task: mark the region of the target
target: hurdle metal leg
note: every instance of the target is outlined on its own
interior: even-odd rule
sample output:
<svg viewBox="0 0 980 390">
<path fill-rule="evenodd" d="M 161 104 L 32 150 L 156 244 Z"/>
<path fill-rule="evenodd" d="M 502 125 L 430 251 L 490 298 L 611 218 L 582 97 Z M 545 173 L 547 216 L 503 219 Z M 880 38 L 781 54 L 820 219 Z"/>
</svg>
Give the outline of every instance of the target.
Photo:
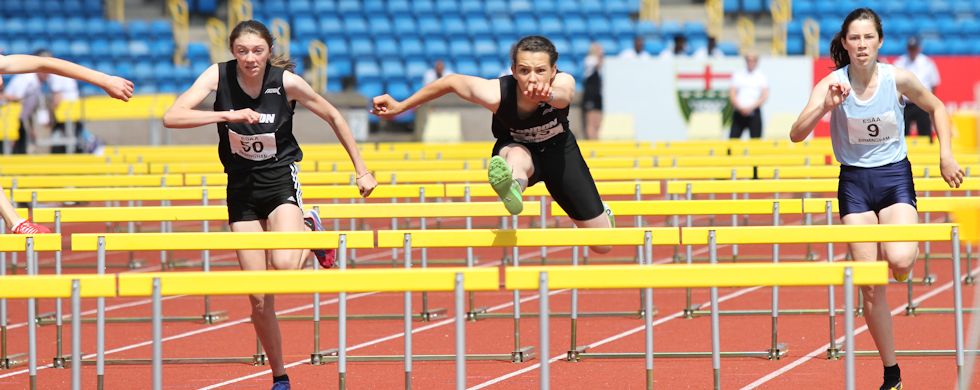
<svg viewBox="0 0 980 390">
<path fill-rule="evenodd" d="M 845 344 L 846 348 L 845 357 L 845 382 L 847 390 L 853 390 L 855 387 L 854 374 L 855 376 L 854 347 L 854 317 L 850 315 L 844 315 L 845 329 Z M 854 303 L 853 269 L 847 266 L 844 270 L 844 291 L 845 309 L 848 313 L 852 311 Z"/>
<path fill-rule="evenodd" d="M 445 308 L 435 308 L 430 310 L 428 300 L 428 292 L 421 292 L 422 304 L 422 308 L 419 316 L 425 323 L 441 316 L 445 316 L 447 312 Z M 420 248 L 421 262 L 421 266 L 423 269 L 428 267 L 427 248 Z M 426 230 L 427 226 L 427 219 L 424 217 L 420 217 L 420 230 Z M 420 187 L 419 191 L 420 191 L 419 199 L 420 203 L 424 203 L 425 199 L 425 192 L 424 187 Z M 516 226 L 516 217 L 515 219 L 515 228 Z"/>
<path fill-rule="evenodd" d="M 466 356 L 465 339 L 465 323 L 466 317 L 464 309 L 464 277 L 462 273 L 456 273 L 454 287 L 455 319 L 456 354 L 455 358 L 456 372 L 456 390 L 464 390 L 466 386 L 466 375 L 465 362 Z"/>
<path fill-rule="evenodd" d="M 36 339 L 37 326 L 34 320 L 36 308 L 36 298 L 29 298 L 27 301 L 28 341 L 28 359 L 29 381 L 29 388 L 32 390 L 37 390 L 37 362 Z M 36 271 L 34 265 L 37 261 L 34 251 L 34 238 L 29 236 L 26 240 L 26 245 L 25 258 L 28 275 L 36 275 Z"/>
<path fill-rule="evenodd" d="M 161 282 L 159 278 L 154 278 L 152 283 L 152 313 L 153 317 L 152 326 L 152 338 L 153 342 L 152 349 L 152 386 L 154 390 L 162 390 L 162 321 Z"/>
<path fill-rule="evenodd" d="M 22 354 L 17 354 L 9 355 L 7 349 L 7 328 L 8 324 L 7 317 L 7 300 L 4 298 L 0 298 L 0 369 L 9 369 L 24 364 L 26 355 Z M 6 276 L 7 264 L 7 253 L 0 251 L 0 277 Z M 6 227 L 4 223 L 0 223 L 0 234 L 6 233 Z"/>
<path fill-rule="evenodd" d="M 711 320 L 712 367 L 713 367 L 714 390 L 720 390 L 720 328 L 718 310 L 718 292 L 717 287 L 710 287 L 710 297 L 712 309 Z M 709 249 L 711 260 L 711 264 L 717 264 L 717 252 L 715 232 L 713 230 L 709 232 Z"/>
<path fill-rule="evenodd" d="M 55 355 L 53 359 L 53 367 L 58 368 L 64 368 L 66 360 L 62 353 L 63 349 L 63 335 L 62 302 L 61 298 L 55 298 L 55 311 L 54 315 L 56 323 L 56 346 Z M 59 276 L 62 272 L 62 253 L 60 250 L 55 252 L 55 274 Z M 61 234 L 61 210 L 55 210 L 55 220 L 54 225 L 56 234 Z"/>
<path fill-rule="evenodd" d="M 404 382 L 406 390 L 411 388 L 412 356 L 412 295 L 409 290 L 404 293 L 404 377 Z M 412 249 L 411 242 L 411 234 L 405 234 L 404 239 L 405 262 L 404 267 L 409 270 L 412 266 L 411 253 Z"/>
<path fill-rule="evenodd" d="M 653 390 L 653 296 L 653 288 L 646 288 L 644 296 L 644 306 L 646 315 L 644 316 L 645 334 L 645 348 L 646 390 Z M 646 256 L 647 260 L 647 265 L 652 265 L 652 243 L 646 246 L 647 250 Z"/>
<path fill-rule="evenodd" d="M 74 319 L 80 318 L 80 283 L 78 279 L 72 280 L 72 288 L 71 307 L 72 317 L 71 332 L 72 336 L 71 345 L 71 366 L 72 390 L 81 390 L 81 326 L 80 322 Z"/>
<path fill-rule="evenodd" d="M 97 300 L 97 331 L 96 344 L 97 354 L 96 358 L 97 374 L 97 386 L 98 390 L 102 390 L 104 386 L 105 347 L 105 298 L 99 297 Z M 105 271 L 106 244 L 104 236 L 99 236 L 97 244 L 97 274 L 104 275 Z"/>
<path fill-rule="evenodd" d="M 540 366 L 540 390 L 548 390 L 550 387 L 550 363 L 549 352 L 550 348 L 549 341 L 549 317 L 548 313 L 549 307 L 549 298 L 548 275 L 546 271 L 539 274 L 539 335 L 540 339 L 539 344 L 539 350 L 542 355 Z"/>
</svg>

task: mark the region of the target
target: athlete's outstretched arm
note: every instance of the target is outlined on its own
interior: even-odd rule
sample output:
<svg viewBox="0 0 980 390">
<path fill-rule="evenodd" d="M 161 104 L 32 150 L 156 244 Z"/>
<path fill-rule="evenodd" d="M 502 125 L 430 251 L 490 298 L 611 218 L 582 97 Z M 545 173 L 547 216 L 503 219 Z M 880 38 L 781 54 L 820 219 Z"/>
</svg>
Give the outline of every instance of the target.
<svg viewBox="0 0 980 390">
<path fill-rule="evenodd" d="M 221 122 L 243 122 L 251 124 L 258 123 L 259 114 L 250 109 L 222 112 L 196 110 L 195 107 L 199 104 L 211 93 L 217 89 L 219 77 L 218 65 L 214 64 L 201 74 L 190 88 L 178 97 L 162 118 L 165 127 L 172 128 L 193 128 Z"/>
<path fill-rule="evenodd" d="M 367 197 L 377 185 L 376 180 L 366 166 L 360 155 L 354 138 L 346 121 L 338 110 L 324 98 L 315 92 L 309 84 L 299 76 L 288 71 L 283 73 L 283 82 L 287 97 L 296 101 L 313 112 L 329 124 L 348 154 L 354 166 L 357 177 L 356 182 L 362 196 Z"/>
<path fill-rule="evenodd" d="M 951 130 L 950 118 L 943 103 L 935 95 L 925 88 L 917 78 L 909 71 L 896 68 L 895 74 L 898 91 L 912 102 L 930 114 L 935 125 L 937 137 L 940 144 L 940 163 L 941 173 L 944 179 L 951 187 L 958 188 L 962 182 L 965 175 L 953 156 L 951 145 Z"/>
<path fill-rule="evenodd" d="M 559 109 L 563 109 L 569 106 L 574 98 L 575 88 L 576 87 L 574 78 L 569 73 L 557 73 L 550 85 L 544 87 L 547 89 L 532 88 L 534 89 L 524 92 L 525 95 L 537 101 L 547 102 L 550 106 Z"/>
<path fill-rule="evenodd" d="M 500 103 L 500 85 L 497 79 L 490 80 L 477 77 L 457 74 L 451 74 L 426 85 L 403 102 L 399 102 L 387 94 L 373 98 L 373 113 L 380 117 L 388 119 L 448 93 L 454 93 L 463 99 L 482 106 L 495 113 Z"/>
<path fill-rule="evenodd" d="M 132 97 L 134 90 L 134 84 L 130 81 L 117 76 L 113 76 L 67 61 L 51 57 L 42 57 L 30 55 L 0 55 L 0 74 L 29 73 L 39 72 L 56 74 L 90 83 L 100 87 L 111 97 L 125 101 Z"/>
<path fill-rule="evenodd" d="M 791 128 L 790 137 L 793 142 L 800 142 L 806 139 L 816 126 L 819 121 L 824 115 L 835 107 L 841 104 L 850 92 L 850 87 L 845 84 L 839 83 L 834 75 L 830 74 L 822 79 L 813 89 L 807 104 Z"/>
</svg>

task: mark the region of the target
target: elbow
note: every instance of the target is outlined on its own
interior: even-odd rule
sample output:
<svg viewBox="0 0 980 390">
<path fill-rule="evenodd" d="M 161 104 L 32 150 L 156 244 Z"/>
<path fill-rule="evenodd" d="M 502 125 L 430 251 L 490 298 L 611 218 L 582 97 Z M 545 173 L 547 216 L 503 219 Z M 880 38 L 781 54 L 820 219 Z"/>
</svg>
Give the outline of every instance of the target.
<svg viewBox="0 0 980 390">
<path fill-rule="evenodd" d="M 790 140 L 794 143 L 798 143 L 803 141 L 807 138 L 808 132 L 805 132 L 801 131 L 794 126 L 791 130 L 790 133 Z"/>
</svg>

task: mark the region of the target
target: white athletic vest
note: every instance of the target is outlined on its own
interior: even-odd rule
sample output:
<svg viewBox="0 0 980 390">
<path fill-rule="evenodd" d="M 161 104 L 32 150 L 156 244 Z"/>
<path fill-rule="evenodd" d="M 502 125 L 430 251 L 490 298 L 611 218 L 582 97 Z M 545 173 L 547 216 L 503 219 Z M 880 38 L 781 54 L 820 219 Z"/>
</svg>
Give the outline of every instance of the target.
<svg viewBox="0 0 980 390">
<path fill-rule="evenodd" d="M 837 161 L 844 165 L 863 167 L 876 167 L 900 161 L 907 157 L 907 148 L 904 136 L 904 105 L 897 90 L 893 65 L 878 63 L 878 86 L 871 98 L 866 101 L 859 100 L 855 93 L 851 93 L 843 102 L 831 112 L 831 135 L 833 148 Z M 840 82 L 849 85 L 848 65 L 832 72 Z"/>
</svg>

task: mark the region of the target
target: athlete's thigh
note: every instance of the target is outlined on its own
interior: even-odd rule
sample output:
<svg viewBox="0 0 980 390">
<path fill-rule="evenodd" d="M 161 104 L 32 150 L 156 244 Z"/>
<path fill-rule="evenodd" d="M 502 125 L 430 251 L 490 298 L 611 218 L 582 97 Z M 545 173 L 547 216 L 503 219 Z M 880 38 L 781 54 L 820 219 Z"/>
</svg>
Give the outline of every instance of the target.
<svg viewBox="0 0 980 390">
<path fill-rule="evenodd" d="M 237 250 L 240 266 L 244 270 L 267 270 L 266 259 L 266 250 Z M 264 231 L 262 224 L 259 220 L 251 220 L 249 221 L 243 221 L 231 222 L 230 227 L 232 232 L 260 232 Z"/>
<path fill-rule="evenodd" d="M 858 243 L 849 243 L 849 247 L 854 260 L 859 261 L 872 261 L 877 260 L 878 254 L 878 244 L 875 242 L 862 242 Z M 852 213 L 848 214 L 842 217 L 842 223 L 846 225 L 871 225 L 878 224 L 878 216 L 872 211 L 866 211 L 868 212 Z"/>
<path fill-rule="evenodd" d="M 917 210 L 912 205 L 905 203 L 896 203 L 881 210 L 878 215 L 880 224 L 916 224 L 918 221 Z M 890 259 L 900 256 L 913 256 L 918 247 L 918 242 L 888 242 L 882 244 L 886 256 Z"/>
</svg>

